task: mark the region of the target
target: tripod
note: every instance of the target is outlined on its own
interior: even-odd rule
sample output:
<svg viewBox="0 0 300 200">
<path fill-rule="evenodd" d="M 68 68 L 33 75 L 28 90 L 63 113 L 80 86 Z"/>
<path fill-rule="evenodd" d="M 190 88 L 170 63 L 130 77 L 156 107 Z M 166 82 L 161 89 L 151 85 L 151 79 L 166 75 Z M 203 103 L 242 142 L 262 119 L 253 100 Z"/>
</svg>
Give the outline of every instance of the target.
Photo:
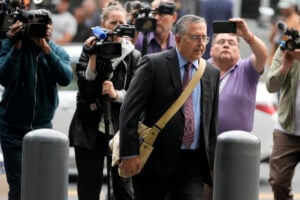
<svg viewBox="0 0 300 200">
<path fill-rule="evenodd" d="M 142 55 L 148 54 L 147 53 L 147 45 L 148 41 L 147 38 L 148 34 L 144 32 L 143 33 L 143 40 Z"/>
<path fill-rule="evenodd" d="M 107 177 L 107 200 L 111 200 L 111 158 L 112 160 L 111 155 L 109 148 L 110 133 L 110 129 L 111 113 L 111 108 L 110 104 L 109 95 L 104 95 L 103 97 L 104 101 L 103 104 L 103 108 L 104 114 L 103 112 L 104 118 L 105 130 L 106 142 L 105 140 L 106 149 L 105 156 L 106 154 L 106 159 Z"/>
<path fill-rule="evenodd" d="M 103 111 L 103 115 L 105 130 L 105 149 L 106 163 L 107 175 L 106 179 L 107 185 L 107 196 L 106 200 L 111 200 L 112 198 L 111 185 L 111 172 L 112 174 L 111 163 L 112 162 L 111 153 L 109 147 L 109 141 L 111 137 L 110 130 L 110 123 L 112 119 L 111 114 L 111 105 L 110 98 L 108 94 L 104 94 L 103 97 L 102 105 Z M 106 59 L 100 64 L 103 64 L 98 67 L 104 67 L 104 70 L 100 68 L 96 69 L 99 71 L 105 72 L 104 80 L 109 80 L 110 76 L 112 72 L 112 64 L 110 59 Z"/>
</svg>

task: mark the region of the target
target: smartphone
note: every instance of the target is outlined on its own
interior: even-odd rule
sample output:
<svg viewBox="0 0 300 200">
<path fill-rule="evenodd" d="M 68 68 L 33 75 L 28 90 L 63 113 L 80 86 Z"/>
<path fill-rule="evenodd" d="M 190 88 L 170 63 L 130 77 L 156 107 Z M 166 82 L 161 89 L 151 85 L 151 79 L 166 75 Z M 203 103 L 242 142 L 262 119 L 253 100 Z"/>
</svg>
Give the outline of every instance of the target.
<svg viewBox="0 0 300 200">
<path fill-rule="evenodd" d="M 236 33 L 236 31 L 237 27 L 235 22 L 226 21 L 220 20 L 214 20 L 213 23 L 213 33 Z"/>
</svg>

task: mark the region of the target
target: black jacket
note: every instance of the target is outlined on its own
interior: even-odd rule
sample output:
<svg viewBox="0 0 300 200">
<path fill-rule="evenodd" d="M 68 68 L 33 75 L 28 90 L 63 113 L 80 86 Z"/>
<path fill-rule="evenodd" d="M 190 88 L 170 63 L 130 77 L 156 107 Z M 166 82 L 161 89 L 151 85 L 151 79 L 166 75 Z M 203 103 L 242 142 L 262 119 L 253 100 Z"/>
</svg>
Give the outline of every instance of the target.
<svg viewBox="0 0 300 200">
<path fill-rule="evenodd" d="M 3 94 L 0 104 L 0 124 L 11 128 L 23 130 L 28 130 L 40 128 L 48 128 L 52 127 L 52 120 L 59 102 L 58 95 L 58 85 L 66 86 L 73 80 L 73 75 L 69 56 L 65 50 L 50 40 L 49 44 L 52 51 L 48 54 L 43 53 L 40 48 L 30 39 L 24 39 L 22 42 L 22 48 L 19 50 L 14 47 L 14 42 L 8 38 L 1 41 L 0 52 L 0 84 L 5 88 Z"/>
</svg>

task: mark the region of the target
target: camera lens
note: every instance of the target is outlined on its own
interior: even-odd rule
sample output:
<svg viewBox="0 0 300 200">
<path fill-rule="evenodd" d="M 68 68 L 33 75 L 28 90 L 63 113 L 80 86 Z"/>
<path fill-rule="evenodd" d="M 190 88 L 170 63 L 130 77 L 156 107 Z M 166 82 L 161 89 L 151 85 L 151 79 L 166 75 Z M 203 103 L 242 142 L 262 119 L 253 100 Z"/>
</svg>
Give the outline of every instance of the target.
<svg viewBox="0 0 300 200">
<path fill-rule="evenodd" d="M 295 41 L 293 40 L 287 40 L 285 43 L 285 49 L 290 50 L 288 51 L 292 51 L 295 50 L 297 45 Z"/>
</svg>

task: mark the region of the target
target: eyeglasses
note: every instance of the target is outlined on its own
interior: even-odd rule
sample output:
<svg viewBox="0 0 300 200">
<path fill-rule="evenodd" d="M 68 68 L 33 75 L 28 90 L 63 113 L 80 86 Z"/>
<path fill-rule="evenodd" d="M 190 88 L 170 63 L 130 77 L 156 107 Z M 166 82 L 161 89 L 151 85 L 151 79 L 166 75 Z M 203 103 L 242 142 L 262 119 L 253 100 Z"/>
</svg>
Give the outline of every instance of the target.
<svg viewBox="0 0 300 200">
<path fill-rule="evenodd" d="M 211 38 L 205 35 L 186 35 L 182 37 L 186 37 L 190 39 L 191 41 L 196 42 L 205 42 L 207 44 L 209 41 L 210 39 Z"/>
<path fill-rule="evenodd" d="M 223 45 L 226 43 L 228 43 L 228 45 L 233 46 L 238 46 L 238 44 L 235 40 L 231 40 L 221 39 L 217 41 L 215 41 L 216 44 Z"/>
</svg>

